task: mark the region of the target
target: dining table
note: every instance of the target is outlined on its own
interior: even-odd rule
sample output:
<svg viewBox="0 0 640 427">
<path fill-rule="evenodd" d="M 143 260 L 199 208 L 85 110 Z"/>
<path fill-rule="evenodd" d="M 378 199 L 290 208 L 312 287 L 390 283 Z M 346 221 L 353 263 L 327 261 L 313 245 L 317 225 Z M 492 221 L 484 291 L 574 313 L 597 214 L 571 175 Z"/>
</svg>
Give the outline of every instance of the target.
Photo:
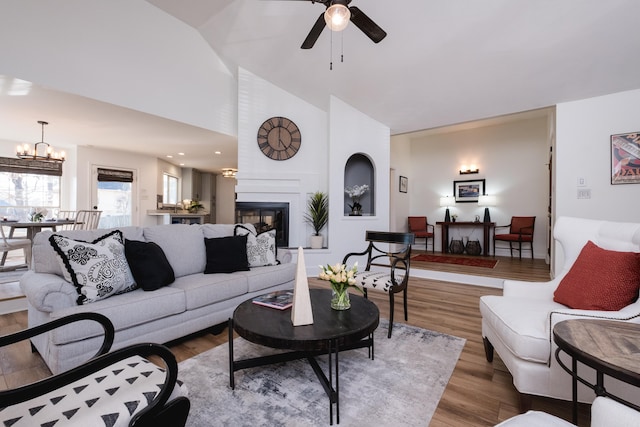
<svg viewBox="0 0 640 427">
<path fill-rule="evenodd" d="M 9 220 L 1 221 L 2 226 L 10 227 L 10 232 L 8 237 L 12 238 L 16 229 L 26 229 L 26 236 L 29 240 L 33 241 L 34 236 L 45 228 L 50 228 L 54 231 L 57 231 L 57 226 L 76 224 L 74 220 L 66 219 L 59 219 L 57 220 L 44 220 L 39 222 L 31 221 L 22 222 Z"/>
</svg>

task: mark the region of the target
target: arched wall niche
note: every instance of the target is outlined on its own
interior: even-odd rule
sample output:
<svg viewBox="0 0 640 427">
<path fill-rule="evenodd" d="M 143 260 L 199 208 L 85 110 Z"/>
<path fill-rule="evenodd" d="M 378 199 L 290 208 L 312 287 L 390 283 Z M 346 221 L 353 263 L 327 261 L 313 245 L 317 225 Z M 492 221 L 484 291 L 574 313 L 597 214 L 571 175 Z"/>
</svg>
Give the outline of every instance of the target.
<svg viewBox="0 0 640 427">
<path fill-rule="evenodd" d="M 350 188 L 356 185 L 360 186 L 367 185 L 368 189 L 360 198 L 359 202 L 362 207 L 362 215 L 367 216 L 375 216 L 375 196 L 376 192 L 375 185 L 375 173 L 374 166 L 369 156 L 363 153 L 355 153 L 349 157 L 346 163 L 344 171 L 344 178 L 345 188 Z M 345 191 L 344 198 L 344 215 L 348 216 L 352 214 L 352 210 L 350 206 L 354 203 L 351 198 Z"/>
</svg>

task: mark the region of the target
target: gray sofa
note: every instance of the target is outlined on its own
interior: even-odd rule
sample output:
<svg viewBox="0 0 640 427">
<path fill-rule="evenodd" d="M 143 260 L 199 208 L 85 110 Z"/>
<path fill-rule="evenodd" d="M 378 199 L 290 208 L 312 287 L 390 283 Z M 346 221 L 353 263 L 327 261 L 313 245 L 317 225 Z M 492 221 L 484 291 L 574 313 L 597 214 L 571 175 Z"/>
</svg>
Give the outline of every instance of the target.
<svg viewBox="0 0 640 427">
<path fill-rule="evenodd" d="M 248 271 L 238 271 L 230 273 L 203 274 L 207 262 L 204 239 L 234 235 L 234 224 L 176 225 L 119 228 L 125 239 L 154 242 L 161 247 L 175 274 L 175 282 L 152 292 L 138 289 L 84 305 L 77 305 L 78 293 L 74 285 L 63 278 L 61 262 L 49 241 L 50 231 L 38 233 L 34 238 L 32 269 L 22 276 L 20 285 L 28 301 L 28 319 L 30 328 L 70 314 L 89 311 L 105 314 L 113 323 L 116 331 L 113 350 L 135 343 L 146 342 L 165 343 L 211 327 L 227 321 L 239 303 L 249 298 L 275 290 L 293 288 L 296 266 L 290 263 L 252 268 Z M 56 374 L 82 364 L 96 352 L 102 339 L 100 327 L 88 322 L 65 327 L 33 338 L 32 342 L 52 372 Z M 58 233 L 73 239 L 91 242 L 111 230 L 62 231 Z"/>
</svg>

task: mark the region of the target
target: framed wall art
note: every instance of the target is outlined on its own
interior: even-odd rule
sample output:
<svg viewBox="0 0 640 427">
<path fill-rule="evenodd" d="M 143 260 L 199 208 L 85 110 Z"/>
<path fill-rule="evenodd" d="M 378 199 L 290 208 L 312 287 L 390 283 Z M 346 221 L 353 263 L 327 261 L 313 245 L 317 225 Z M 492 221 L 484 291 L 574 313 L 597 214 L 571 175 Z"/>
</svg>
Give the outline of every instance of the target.
<svg viewBox="0 0 640 427">
<path fill-rule="evenodd" d="M 635 133 L 631 133 L 611 135 L 611 185 L 622 184 L 635 184 L 640 183 L 640 132 Z"/>
<path fill-rule="evenodd" d="M 403 176 L 400 176 L 399 179 L 399 191 L 402 193 L 407 193 L 408 187 L 408 178 Z"/>
<path fill-rule="evenodd" d="M 485 179 L 477 179 L 475 180 L 469 180 L 455 181 L 453 182 L 454 192 L 455 201 L 462 203 L 473 202 L 477 202 L 480 195 L 485 195 Z"/>
</svg>

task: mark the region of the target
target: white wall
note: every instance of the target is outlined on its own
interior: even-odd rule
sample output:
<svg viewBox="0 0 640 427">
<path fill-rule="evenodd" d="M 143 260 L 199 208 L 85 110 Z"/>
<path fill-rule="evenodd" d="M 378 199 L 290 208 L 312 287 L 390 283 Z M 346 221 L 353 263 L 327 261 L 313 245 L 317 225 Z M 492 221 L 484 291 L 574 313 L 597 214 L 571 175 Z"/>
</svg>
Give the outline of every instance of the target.
<svg viewBox="0 0 640 427">
<path fill-rule="evenodd" d="M 216 188 L 216 223 L 235 223 L 235 191 L 236 179 L 223 177 L 223 176 L 219 174 L 215 176 Z"/>
<path fill-rule="evenodd" d="M 614 134 L 640 132 L 640 117 L 637 112 L 640 101 L 640 90 L 634 90 L 578 101 L 558 104 L 556 118 L 556 151 L 554 164 L 555 184 L 555 217 L 568 216 L 626 222 L 640 222 L 640 184 L 611 185 L 611 147 L 610 136 Z M 577 182 L 578 178 L 585 178 L 586 186 L 581 188 L 591 190 L 591 199 L 577 199 L 578 186 Z M 561 266 L 563 258 L 561 247 L 557 246 L 554 259 L 555 265 Z"/>
<path fill-rule="evenodd" d="M 497 197 L 498 206 L 490 208 L 491 220 L 499 225 L 509 224 L 511 216 L 536 216 L 536 226 L 534 240 L 534 257 L 544 259 L 547 253 L 548 160 L 549 140 L 548 117 L 540 117 L 465 130 L 440 133 L 436 131 L 426 136 L 416 135 L 404 135 L 393 138 L 394 152 L 400 150 L 396 163 L 398 169 L 407 169 L 407 158 L 410 158 L 409 189 L 409 215 L 427 216 L 430 224 L 444 220 L 445 208 L 439 206 L 440 196 L 453 196 L 453 181 L 476 179 L 486 179 L 486 193 Z M 476 214 L 483 218 L 484 208 L 474 203 L 457 203 L 449 209 L 451 214 L 458 214 L 459 221 L 473 221 Z M 482 241 L 482 227 L 473 230 L 454 228 L 450 229 L 450 237 L 458 238 L 464 236 Z M 479 174 L 459 175 L 460 166 L 476 164 L 480 170 Z M 436 226 L 435 248 L 441 251 L 441 228 Z M 398 216 L 396 225 L 407 230 L 407 218 Z M 509 255 L 509 250 L 497 248 L 497 255 Z M 410 140 L 410 155 L 406 153 L 407 138 Z M 406 203 L 399 202 L 406 213 Z"/>
<path fill-rule="evenodd" d="M 578 101 L 558 104 L 557 109 L 556 190 L 556 215 L 633 222 L 640 222 L 640 185 L 635 184 L 611 185 L 611 149 L 610 136 L 614 134 L 640 132 L 640 117 L 637 112 L 640 101 L 640 90 L 635 90 Z M 577 199 L 577 180 L 580 176 L 586 180 L 586 188 L 591 190 L 591 199 Z"/>
<path fill-rule="evenodd" d="M 365 234 L 366 230 L 389 231 L 389 182 L 390 160 L 390 132 L 389 128 L 372 119 L 334 96 L 330 98 L 330 129 L 329 150 L 331 154 L 329 169 L 330 239 L 329 252 L 318 264 L 340 262 L 346 253 L 366 250 Z M 375 216 L 349 216 L 344 214 L 345 166 L 349 157 L 356 153 L 362 153 L 370 159 L 374 168 L 375 188 Z"/>
<path fill-rule="evenodd" d="M 43 0 L 8 0 L 3 2 L 0 19 L 0 73 L 26 80 L 54 89 L 87 97 L 231 135 L 236 135 L 236 86 L 234 78 L 217 55 L 195 29 L 162 11 L 144 0 L 66 0 L 62 2 Z"/>
<path fill-rule="evenodd" d="M 289 247 L 309 246 L 308 239 L 312 232 L 310 227 L 303 220 L 307 197 L 315 191 L 328 191 L 328 165 L 329 153 L 327 149 L 327 113 L 242 68 L 238 70 L 238 103 L 239 107 L 238 142 L 238 166 L 236 191 L 238 202 L 289 202 Z M 300 129 L 302 142 L 299 151 L 293 158 L 283 161 L 275 161 L 267 157 L 257 147 L 257 130 L 268 117 L 281 116 L 291 119 Z"/>
<path fill-rule="evenodd" d="M 405 232 L 408 230 L 407 217 L 410 216 L 411 196 L 415 191 L 414 186 L 420 187 L 417 181 L 409 180 L 407 193 L 403 193 L 399 192 L 399 177 L 402 176 L 409 178 L 412 174 L 411 137 L 407 134 L 392 137 L 391 142 L 390 165 L 391 163 L 390 182 L 390 231 Z"/>
<path fill-rule="evenodd" d="M 241 68 L 238 72 L 239 80 L 239 133 L 237 187 L 237 201 L 274 202 L 288 202 L 290 207 L 290 236 L 289 246 L 293 248 L 310 246 L 308 241 L 313 229 L 303 221 L 307 199 L 315 190 L 329 193 L 330 217 L 328 227 L 324 232 L 326 249 L 305 251 L 305 261 L 309 276 L 318 274 L 317 264 L 340 262 L 345 254 L 352 251 L 364 249 L 364 236 L 367 229 L 388 230 L 389 170 L 389 129 L 360 113 L 340 100 L 331 98 L 329 114 L 315 107 Z M 343 214 L 344 186 L 344 167 L 349 156 L 359 152 L 367 154 L 375 166 L 376 192 L 376 216 L 348 217 Z M 294 121 L 300 129 L 302 137 L 302 146 L 294 158 L 284 161 L 275 161 L 268 158 L 258 149 L 256 137 L 258 127 L 271 116 L 284 116 Z M 290 255 L 295 259 L 297 250 L 293 249 Z"/>
</svg>

